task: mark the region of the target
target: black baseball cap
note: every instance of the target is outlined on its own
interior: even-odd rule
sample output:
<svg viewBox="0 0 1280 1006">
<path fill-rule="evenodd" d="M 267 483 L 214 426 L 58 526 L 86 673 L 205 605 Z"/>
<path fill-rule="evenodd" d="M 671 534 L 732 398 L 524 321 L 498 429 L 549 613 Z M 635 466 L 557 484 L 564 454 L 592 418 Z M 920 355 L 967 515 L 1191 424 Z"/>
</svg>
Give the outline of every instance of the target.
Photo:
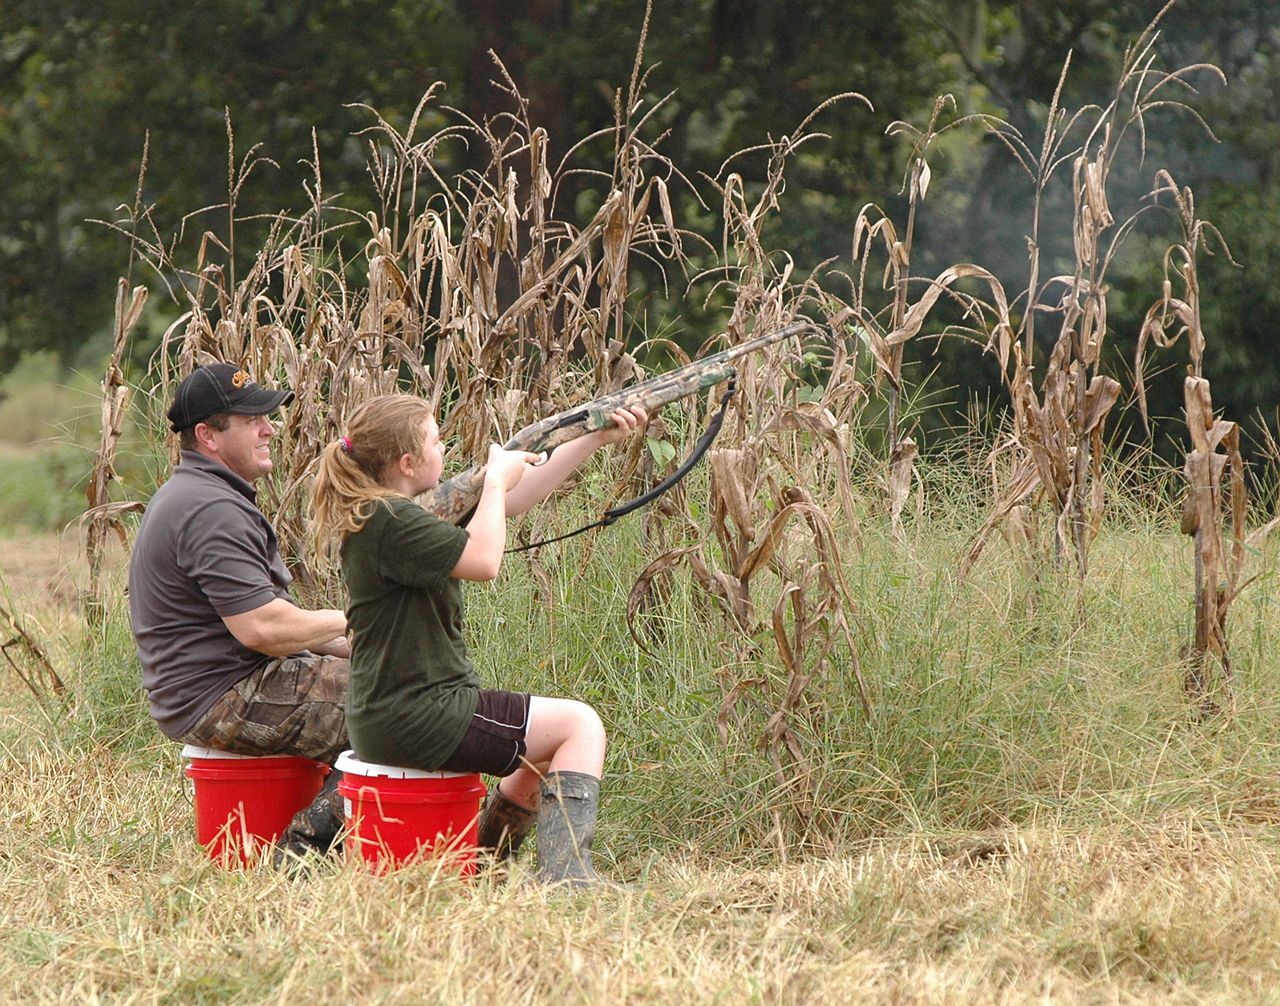
<svg viewBox="0 0 1280 1006">
<path fill-rule="evenodd" d="M 245 369 L 231 363 L 215 363 L 199 366 L 179 384 L 173 403 L 167 414 L 175 433 L 192 427 L 218 413 L 242 415 L 265 415 L 292 401 L 295 395 L 290 389 L 270 390 L 257 386 Z"/>
</svg>

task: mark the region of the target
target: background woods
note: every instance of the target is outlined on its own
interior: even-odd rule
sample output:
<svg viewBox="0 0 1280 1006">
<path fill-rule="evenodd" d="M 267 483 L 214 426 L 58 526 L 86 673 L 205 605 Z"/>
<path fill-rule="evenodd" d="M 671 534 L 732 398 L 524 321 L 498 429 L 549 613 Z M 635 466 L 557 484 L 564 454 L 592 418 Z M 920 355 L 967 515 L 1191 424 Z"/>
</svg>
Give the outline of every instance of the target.
<svg viewBox="0 0 1280 1006">
<path fill-rule="evenodd" d="M 110 305 L 122 255 L 118 240 L 86 219 L 111 219 L 131 197 L 148 131 L 150 168 L 141 195 L 168 233 L 178 233 L 183 214 L 227 200 L 226 111 L 244 151 L 256 146 L 265 163 L 244 193 L 243 214 L 306 210 L 301 184 L 314 151 L 322 162 L 327 192 L 353 213 L 377 207 L 365 179 L 362 102 L 403 130 L 424 91 L 437 79 L 449 84 L 425 124 L 438 128 L 452 105 L 478 123 L 512 109 L 489 50 L 496 50 L 527 103 L 528 120 L 546 131 L 553 170 L 575 140 L 612 127 L 615 88 L 628 79 L 645 12 L 641 0 L 374 4 L 358 0 L 304 4 L 45 4 L 17 0 L 0 11 L 0 358 L 4 368 L 30 350 L 52 349 L 64 363 L 98 361 L 110 348 Z M 673 94 L 652 117 L 664 151 L 690 177 L 713 176 L 731 153 L 788 133 L 831 94 L 859 91 L 875 106 L 848 102 L 824 112 L 819 127 L 830 139 L 808 147 L 791 168 L 788 210 L 770 220 L 769 245 L 787 249 L 801 271 L 846 252 L 851 223 L 868 200 L 894 211 L 909 195 L 900 188 L 905 138 L 885 131 L 895 118 L 923 125 L 936 94 L 953 93 L 956 113 L 998 114 L 1026 137 L 1041 129 L 1064 57 L 1075 52 L 1061 102 L 1068 108 L 1104 99 L 1126 47 L 1157 11 L 1151 3 L 1076 0 L 1052 6 L 1018 3 L 810 3 L 703 0 L 693 4 L 655 4 L 646 35 L 647 84 L 653 95 Z M 1222 142 L 1187 122 L 1153 123 L 1146 162 L 1129 158 L 1123 183 L 1133 194 L 1150 190 L 1155 162 L 1200 194 L 1202 215 L 1218 224 L 1240 267 L 1218 254 L 1203 263 L 1207 329 L 1223 338 L 1207 369 L 1217 403 L 1244 421 L 1247 451 L 1260 415 L 1270 420 L 1280 383 L 1267 341 L 1280 317 L 1280 297 L 1264 279 L 1278 255 L 1274 177 L 1280 118 L 1271 99 L 1280 75 L 1280 13 L 1261 0 L 1222 5 L 1185 0 L 1166 14 L 1160 49 L 1171 66 L 1206 60 L 1224 69 L 1226 88 L 1206 82 L 1197 106 Z M 1022 266 L 1032 196 L 1002 145 L 979 129 L 952 130 L 931 152 L 937 196 L 916 223 L 914 257 L 922 274 L 935 275 L 952 261 L 980 262 L 1005 281 Z M 1113 352 L 1130 358 L 1157 271 L 1141 230 L 1111 272 Z M 999 373 L 988 363 L 945 343 L 906 362 L 911 378 L 927 373 L 956 408 L 999 387 Z M 653 303 L 651 318 L 681 318 L 675 336 L 693 347 L 718 326 L 688 305 Z M 487 163 L 483 144 L 458 142 L 432 151 L 443 172 Z M 1152 388 L 1151 410 L 1156 419 L 1182 411 L 1177 380 Z M 1064 227 L 1045 228 L 1046 271 L 1071 251 Z M 226 225 L 209 216 L 185 228 L 188 245 L 207 229 L 227 241 Z M 735 166 L 749 184 L 763 181 L 765 160 L 747 158 Z M 686 225 L 710 239 L 713 221 L 695 212 Z M 1071 208 L 1059 199 L 1041 210 L 1060 224 Z M 561 200 L 590 197 L 568 179 Z"/>
</svg>

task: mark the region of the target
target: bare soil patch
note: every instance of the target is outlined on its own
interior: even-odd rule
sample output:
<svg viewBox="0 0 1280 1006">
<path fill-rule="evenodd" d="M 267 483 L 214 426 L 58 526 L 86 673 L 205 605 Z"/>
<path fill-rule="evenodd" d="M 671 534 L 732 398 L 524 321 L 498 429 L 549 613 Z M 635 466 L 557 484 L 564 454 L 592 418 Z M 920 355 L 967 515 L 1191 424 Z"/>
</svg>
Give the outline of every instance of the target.
<svg viewBox="0 0 1280 1006">
<path fill-rule="evenodd" d="M 20 621 L 25 630 L 48 651 L 56 651 L 79 638 L 82 630 L 81 601 L 88 579 L 84 555 L 82 533 L 78 527 L 72 527 L 61 533 L 20 531 L 0 528 L 0 604 Z M 108 574 L 122 591 L 128 553 L 113 541 L 109 547 L 106 562 Z"/>
<path fill-rule="evenodd" d="M 11 537 L 0 538 L 0 578 L 15 603 L 24 611 L 49 608 L 74 610 L 84 578 L 82 546 L 76 528 L 60 534 L 49 532 L 27 532 Z"/>
</svg>

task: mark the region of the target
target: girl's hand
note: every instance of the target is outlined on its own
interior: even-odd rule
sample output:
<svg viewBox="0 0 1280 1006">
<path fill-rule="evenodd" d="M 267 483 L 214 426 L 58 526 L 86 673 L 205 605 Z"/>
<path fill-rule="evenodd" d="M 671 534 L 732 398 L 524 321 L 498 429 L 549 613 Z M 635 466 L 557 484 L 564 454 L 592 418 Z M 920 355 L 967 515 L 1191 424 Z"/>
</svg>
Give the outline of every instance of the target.
<svg viewBox="0 0 1280 1006">
<path fill-rule="evenodd" d="M 613 412 L 613 425 L 599 431 L 594 435 L 597 439 L 597 446 L 603 446 L 621 441 L 646 425 L 649 417 L 645 409 L 639 406 L 634 406 L 628 409 L 619 408 Z"/>
<path fill-rule="evenodd" d="M 506 493 L 517 486 L 530 466 L 541 463 L 545 459 L 543 455 L 522 451 L 509 451 L 496 444 L 490 444 L 485 473 L 485 482 L 499 485 Z"/>
</svg>

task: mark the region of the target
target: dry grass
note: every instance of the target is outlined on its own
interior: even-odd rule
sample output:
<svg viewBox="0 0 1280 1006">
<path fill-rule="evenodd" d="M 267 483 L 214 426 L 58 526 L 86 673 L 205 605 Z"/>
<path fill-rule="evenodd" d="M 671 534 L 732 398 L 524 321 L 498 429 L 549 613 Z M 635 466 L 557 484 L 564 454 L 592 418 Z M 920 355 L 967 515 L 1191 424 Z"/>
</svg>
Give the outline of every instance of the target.
<svg viewBox="0 0 1280 1006">
<path fill-rule="evenodd" d="M 191 824 L 173 753 L 73 758 L 24 746 L 25 773 L 12 779 L 2 798 L 5 850 L 0 880 L 0 998 L 29 1002 L 211 1003 L 364 1002 L 391 1003 L 545 1003 L 1094 1002 L 1263 1002 L 1280 977 L 1273 946 L 1280 933 L 1280 849 L 1269 825 L 1228 824 L 1194 812 L 1131 827 L 1077 831 L 1048 822 L 975 834 L 916 834 L 851 848 L 842 856 L 755 869 L 676 856 L 666 858 L 626 890 L 585 897 L 545 891 L 520 875 L 507 886 L 462 884 L 423 865 L 378 879 L 352 864 L 298 881 L 267 871 L 225 874 L 208 864 L 174 824 Z"/>
</svg>

